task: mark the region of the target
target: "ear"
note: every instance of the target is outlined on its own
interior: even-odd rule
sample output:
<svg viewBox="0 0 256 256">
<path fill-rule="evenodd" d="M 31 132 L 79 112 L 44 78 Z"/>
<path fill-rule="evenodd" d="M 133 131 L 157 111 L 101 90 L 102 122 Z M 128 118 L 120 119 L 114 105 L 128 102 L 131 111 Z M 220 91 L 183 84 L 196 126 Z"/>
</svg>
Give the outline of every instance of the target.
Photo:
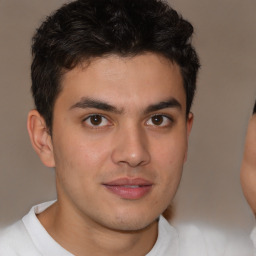
<svg viewBox="0 0 256 256">
<path fill-rule="evenodd" d="M 193 122 L 194 120 L 194 116 L 192 112 L 190 112 L 187 119 L 187 140 L 189 136 L 192 129 Z"/>
<path fill-rule="evenodd" d="M 186 126 L 187 140 L 187 147 L 184 159 L 184 163 L 185 163 L 187 159 L 188 143 L 189 136 L 192 129 L 194 118 L 194 116 L 192 112 L 190 112 L 187 118 L 186 124 L 187 128 Z"/>
<path fill-rule="evenodd" d="M 47 127 L 44 119 L 39 113 L 37 110 L 31 110 L 28 115 L 27 123 L 27 127 L 31 142 L 31 144 L 45 166 L 49 167 L 55 167 L 55 162 L 54 158 L 52 140 Z"/>
</svg>

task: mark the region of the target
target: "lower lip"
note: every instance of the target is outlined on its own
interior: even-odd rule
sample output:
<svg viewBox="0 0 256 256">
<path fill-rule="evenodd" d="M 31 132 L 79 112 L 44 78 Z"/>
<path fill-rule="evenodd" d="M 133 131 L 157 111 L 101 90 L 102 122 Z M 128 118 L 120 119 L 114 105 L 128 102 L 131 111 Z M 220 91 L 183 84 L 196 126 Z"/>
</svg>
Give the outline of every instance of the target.
<svg viewBox="0 0 256 256">
<path fill-rule="evenodd" d="M 123 186 L 117 185 L 119 186 L 113 185 L 104 185 L 109 191 L 115 194 L 124 199 L 128 199 L 133 200 L 139 199 L 143 197 L 148 194 L 151 190 L 152 189 L 152 185 L 148 186 L 132 187 Z"/>
</svg>

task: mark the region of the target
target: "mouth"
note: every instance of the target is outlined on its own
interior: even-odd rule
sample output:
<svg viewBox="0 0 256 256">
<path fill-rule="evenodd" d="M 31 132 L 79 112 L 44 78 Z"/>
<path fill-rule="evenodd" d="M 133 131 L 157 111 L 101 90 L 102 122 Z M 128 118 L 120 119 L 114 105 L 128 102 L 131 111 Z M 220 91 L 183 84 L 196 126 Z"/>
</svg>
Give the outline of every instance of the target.
<svg viewBox="0 0 256 256">
<path fill-rule="evenodd" d="M 144 179 L 139 178 L 133 179 L 125 178 L 121 178 L 107 183 L 105 183 L 102 185 L 110 192 L 118 196 L 123 199 L 133 200 L 137 200 L 141 198 L 146 196 L 152 190 L 153 184 L 153 183 Z"/>
</svg>

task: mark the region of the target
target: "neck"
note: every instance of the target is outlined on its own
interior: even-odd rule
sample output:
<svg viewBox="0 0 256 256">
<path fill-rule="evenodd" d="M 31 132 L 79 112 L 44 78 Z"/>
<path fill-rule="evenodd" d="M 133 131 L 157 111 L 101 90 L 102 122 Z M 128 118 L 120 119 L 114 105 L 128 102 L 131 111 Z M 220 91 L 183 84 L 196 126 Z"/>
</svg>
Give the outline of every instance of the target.
<svg viewBox="0 0 256 256">
<path fill-rule="evenodd" d="M 78 256 L 83 255 L 83 256 L 92 255 L 96 256 L 100 255 L 113 256 L 128 256 L 135 255 L 142 256 L 147 254 L 152 248 L 156 242 L 158 229 L 158 225 L 157 220 L 145 228 L 140 230 L 132 231 L 125 231 L 113 230 L 96 223 L 89 219 L 86 219 L 82 216 L 78 214 L 74 214 L 71 209 L 63 208 L 60 202 L 56 202 L 44 212 L 38 215 L 39 220 L 54 240 L 71 253 Z"/>
</svg>

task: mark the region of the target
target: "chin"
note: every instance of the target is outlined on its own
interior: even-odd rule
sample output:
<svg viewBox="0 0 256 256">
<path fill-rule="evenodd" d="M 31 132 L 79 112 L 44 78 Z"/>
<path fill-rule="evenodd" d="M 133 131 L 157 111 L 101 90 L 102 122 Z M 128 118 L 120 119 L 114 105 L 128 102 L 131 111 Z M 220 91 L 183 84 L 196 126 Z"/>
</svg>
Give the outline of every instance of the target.
<svg viewBox="0 0 256 256">
<path fill-rule="evenodd" d="M 111 221 L 109 221 L 107 225 L 112 229 L 115 230 L 124 231 L 122 232 L 129 231 L 134 231 L 134 232 L 142 230 L 147 228 L 151 226 L 158 219 L 159 215 L 153 216 L 154 215 L 146 216 L 144 215 L 146 214 L 142 214 L 132 215 L 131 213 L 127 213 L 123 215 L 117 215 L 115 219 Z"/>
<path fill-rule="evenodd" d="M 150 222 L 131 222 L 133 221 L 127 222 L 117 222 L 111 224 L 110 229 L 123 232 L 136 232 L 147 229 L 148 228 L 156 221 L 154 220 Z"/>
</svg>

